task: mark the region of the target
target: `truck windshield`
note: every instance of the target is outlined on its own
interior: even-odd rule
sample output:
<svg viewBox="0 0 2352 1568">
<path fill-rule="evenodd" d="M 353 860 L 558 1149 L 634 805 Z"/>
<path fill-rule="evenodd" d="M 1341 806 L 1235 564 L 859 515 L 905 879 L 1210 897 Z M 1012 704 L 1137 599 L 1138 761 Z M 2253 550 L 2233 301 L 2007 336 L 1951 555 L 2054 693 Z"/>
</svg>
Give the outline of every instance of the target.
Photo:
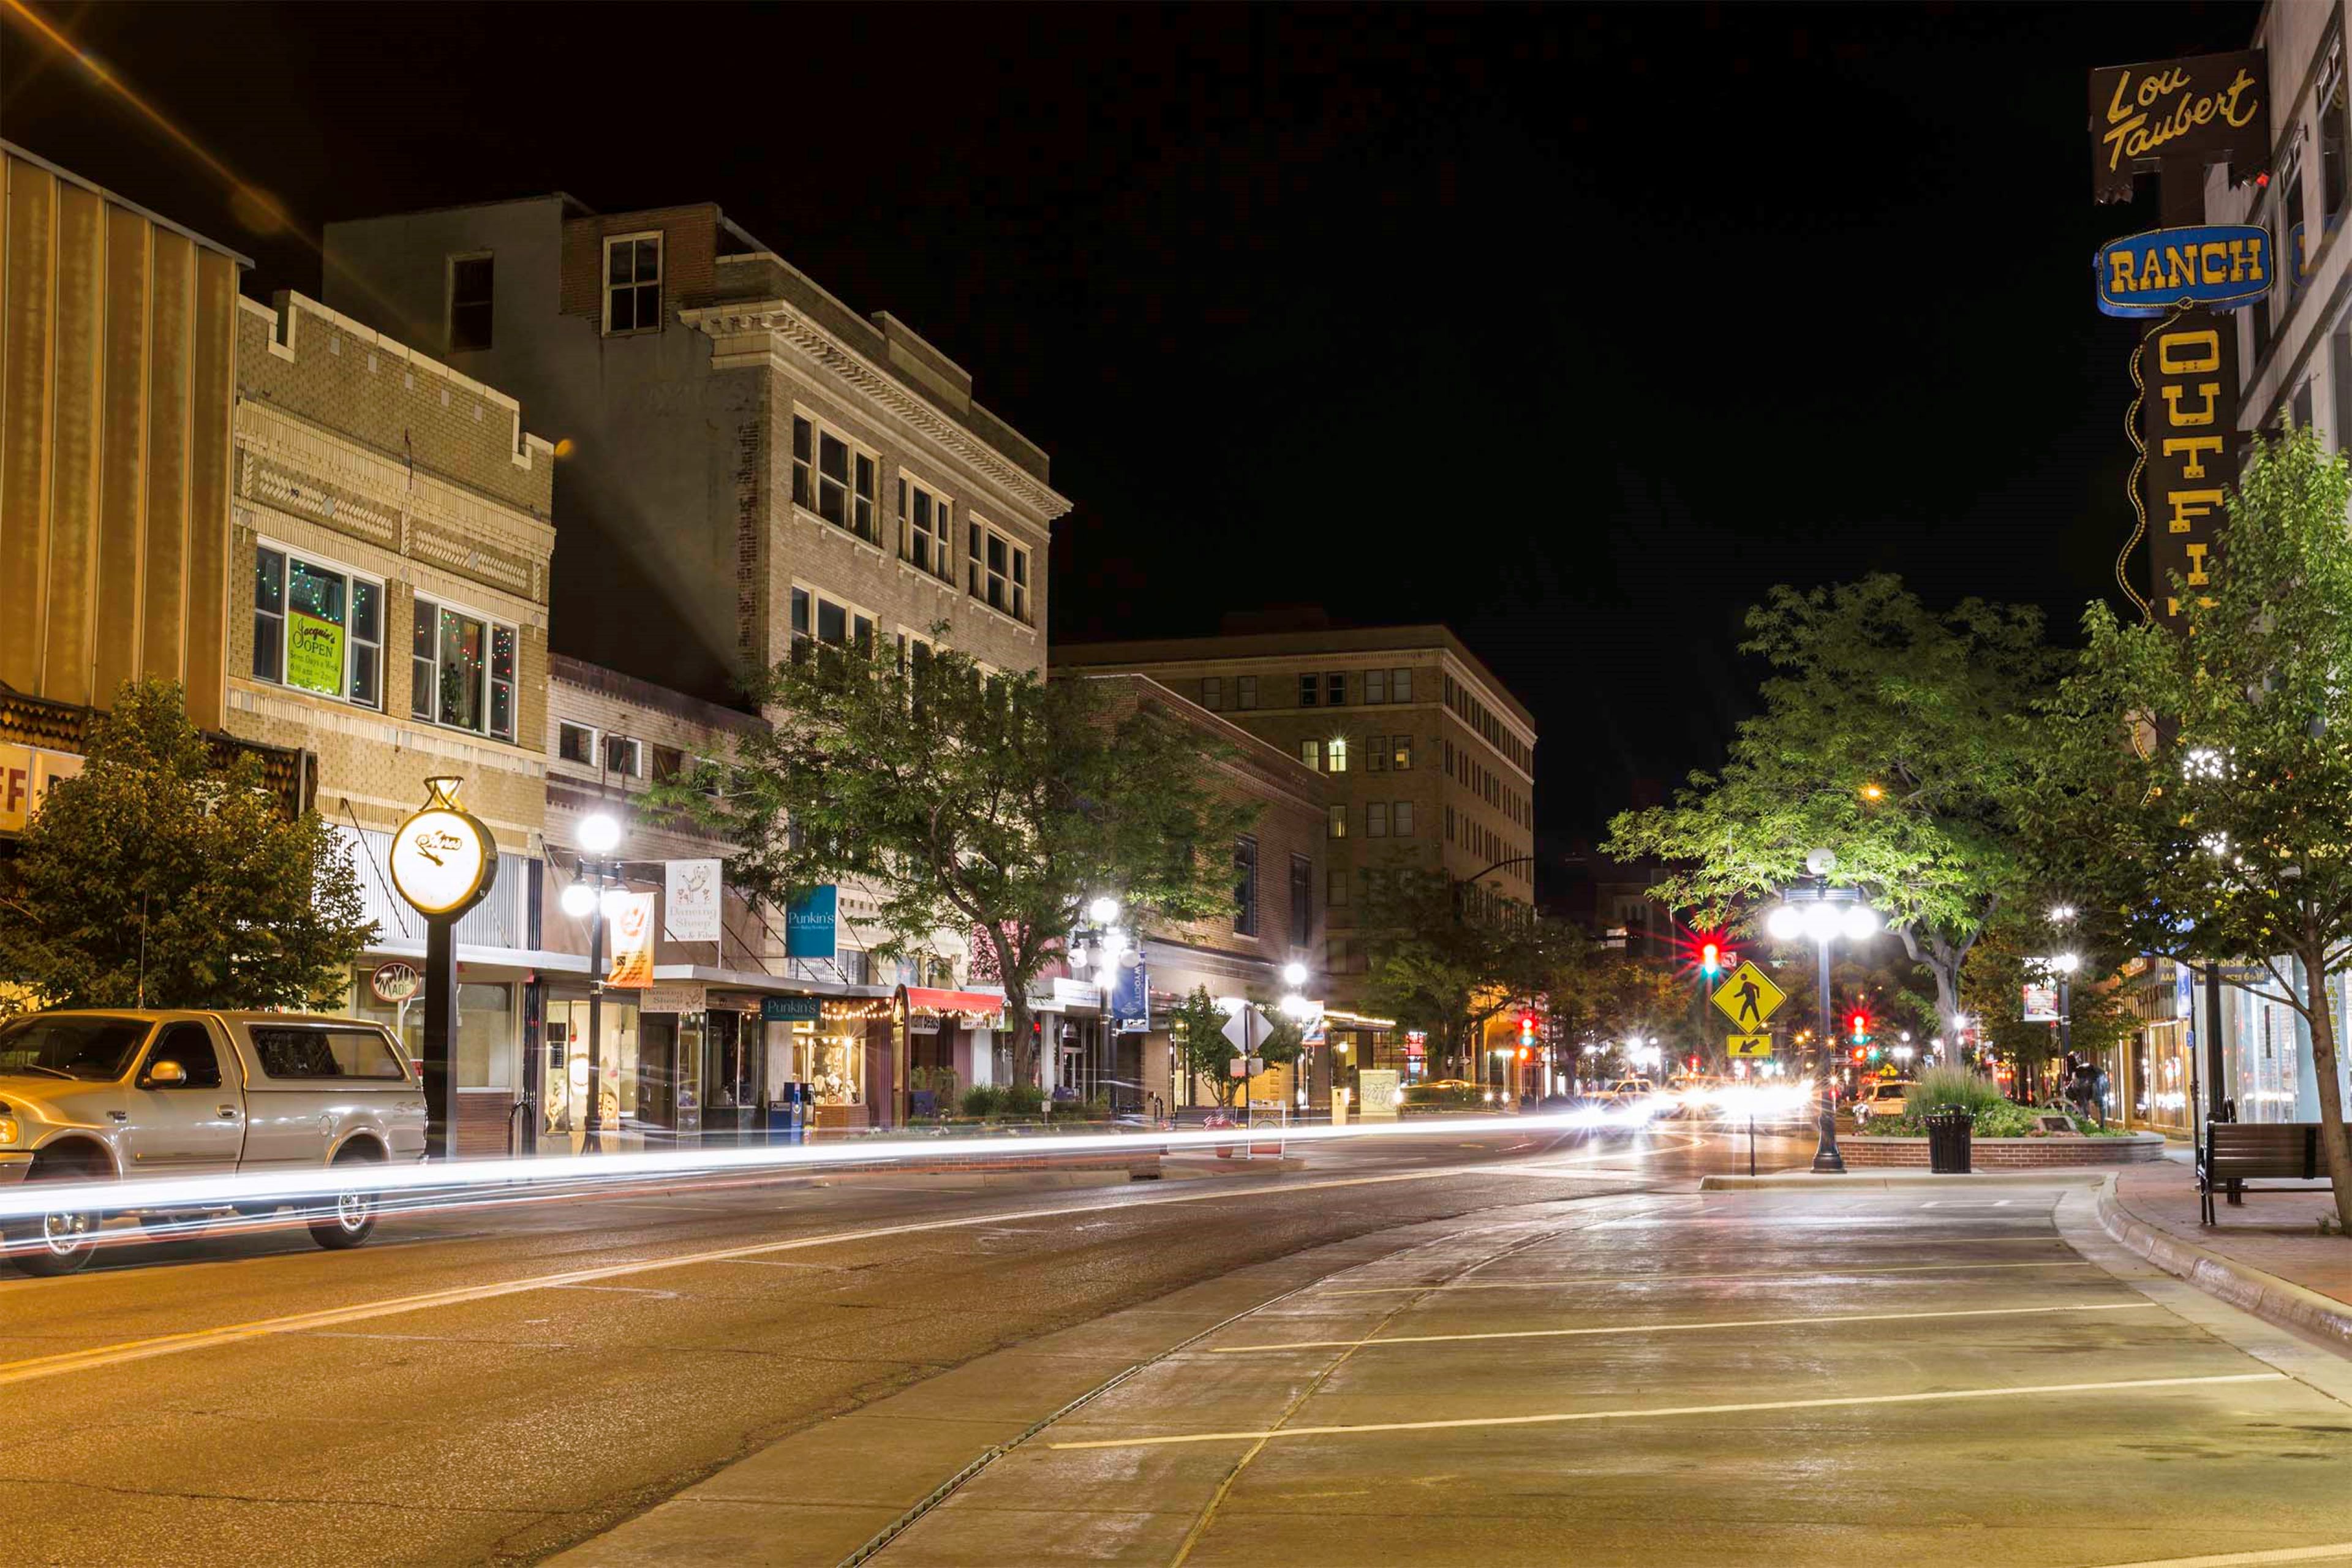
<svg viewBox="0 0 2352 1568">
<path fill-rule="evenodd" d="M 149 1031 L 150 1024 L 137 1019 L 85 1016 L 32 1016 L 0 1026 L 0 1075 L 30 1075 L 105 1082 L 122 1077 Z"/>
</svg>

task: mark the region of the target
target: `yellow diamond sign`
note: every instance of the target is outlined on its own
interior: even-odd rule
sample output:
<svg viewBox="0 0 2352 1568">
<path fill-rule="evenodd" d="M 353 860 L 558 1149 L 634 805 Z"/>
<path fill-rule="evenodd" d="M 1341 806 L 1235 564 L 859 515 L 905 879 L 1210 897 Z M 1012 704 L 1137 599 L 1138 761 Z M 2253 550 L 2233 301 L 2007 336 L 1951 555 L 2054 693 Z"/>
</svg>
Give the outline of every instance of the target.
<svg viewBox="0 0 2352 1568">
<path fill-rule="evenodd" d="M 1786 999 L 1785 995 L 1752 961 L 1743 961 L 1713 995 L 1713 1004 L 1739 1027 L 1759 1030 Z"/>
</svg>

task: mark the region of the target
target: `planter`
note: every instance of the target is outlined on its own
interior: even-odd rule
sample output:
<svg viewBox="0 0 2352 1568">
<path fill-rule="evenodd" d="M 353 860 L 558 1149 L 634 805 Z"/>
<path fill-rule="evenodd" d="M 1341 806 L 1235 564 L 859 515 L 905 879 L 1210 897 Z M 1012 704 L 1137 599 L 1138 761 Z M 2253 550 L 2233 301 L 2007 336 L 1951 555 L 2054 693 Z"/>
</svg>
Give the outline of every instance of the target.
<svg viewBox="0 0 2352 1568">
<path fill-rule="evenodd" d="M 2148 1163 L 2162 1159 L 2167 1144 L 2161 1134 L 2137 1132 L 2119 1136 L 2054 1135 L 2039 1137 L 1973 1138 L 1971 1145 L 1971 1162 L 1976 1170 L 2011 1170 Z M 1840 1134 L 1839 1148 L 1849 1167 L 1906 1167 L 1926 1170 L 1930 1163 L 1927 1138 Z"/>
</svg>

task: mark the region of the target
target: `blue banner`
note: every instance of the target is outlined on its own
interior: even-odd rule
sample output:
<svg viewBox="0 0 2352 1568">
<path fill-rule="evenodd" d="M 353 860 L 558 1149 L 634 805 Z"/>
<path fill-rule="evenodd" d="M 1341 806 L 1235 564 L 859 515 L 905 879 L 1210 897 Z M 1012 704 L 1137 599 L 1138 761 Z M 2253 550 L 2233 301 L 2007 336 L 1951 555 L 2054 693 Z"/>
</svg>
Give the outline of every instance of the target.
<svg viewBox="0 0 2352 1568">
<path fill-rule="evenodd" d="M 1117 1032 L 1149 1032 L 1150 1012 L 1148 967 L 1139 952 L 1130 952 L 1120 955 L 1117 975 L 1112 992 L 1110 1007 Z"/>
<path fill-rule="evenodd" d="M 789 901 L 785 911 L 787 956 L 793 958 L 834 959 L 837 945 L 837 886 L 827 883 Z"/>
<path fill-rule="evenodd" d="M 2239 308 L 2260 300 L 2271 288 L 2274 259 L 2269 234 L 2259 226 L 2219 225 L 2161 229 L 2109 242 L 2097 252 L 2095 267 L 2099 310 L 2117 318 L 2159 318 L 2182 305 L 2200 305 L 2221 311 Z"/>
</svg>

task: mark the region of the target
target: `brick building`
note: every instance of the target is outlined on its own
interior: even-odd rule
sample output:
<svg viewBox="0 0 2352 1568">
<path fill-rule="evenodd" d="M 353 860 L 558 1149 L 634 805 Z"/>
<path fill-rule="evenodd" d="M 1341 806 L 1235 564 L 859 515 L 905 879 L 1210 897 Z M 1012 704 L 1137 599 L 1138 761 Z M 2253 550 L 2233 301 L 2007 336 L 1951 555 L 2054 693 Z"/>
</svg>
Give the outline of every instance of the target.
<svg viewBox="0 0 2352 1568">
<path fill-rule="evenodd" d="M 424 921 L 392 889 L 386 861 L 394 828 L 425 799 L 427 777 L 462 777 L 462 801 L 496 836 L 501 863 L 490 894 L 458 923 L 459 1026 L 454 1047 L 459 1151 L 503 1152 L 541 984 L 553 973 L 585 962 L 544 950 L 539 937 L 546 805 L 547 640 L 553 461 L 550 443 L 523 430 L 516 401 L 302 296 L 281 293 L 275 307 L 238 300 L 228 552 L 233 603 L 227 638 L 226 730 L 244 739 L 310 752 L 315 805 L 353 845 L 362 900 L 379 934 L 352 977 L 352 1009 L 405 1027 L 412 1051 L 421 1050 L 422 1012 L 383 1002 L 371 986 L 378 964 L 424 956 Z"/>
<path fill-rule="evenodd" d="M 1183 639 L 1099 643 L 1056 649 L 1055 669 L 1073 673 L 1125 670 L 1145 675 L 1319 773 L 1327 788 L 1322 895 L 1328 909 L 1322 965 L 1336 1006 L 1354 1009 L 1367 957 L 1354 928 L 1374 871 L 1394 866 L 1439 869 L 1514 901 L 1532 904 L 1534 721 L 1528 712 L 1446 626 L 1433 625 L 1376 628 L 1324 628 Z M 1403 1065 L 1403 1047 L 1368 1020 L 1359 1065 Z"/>
</svg>

